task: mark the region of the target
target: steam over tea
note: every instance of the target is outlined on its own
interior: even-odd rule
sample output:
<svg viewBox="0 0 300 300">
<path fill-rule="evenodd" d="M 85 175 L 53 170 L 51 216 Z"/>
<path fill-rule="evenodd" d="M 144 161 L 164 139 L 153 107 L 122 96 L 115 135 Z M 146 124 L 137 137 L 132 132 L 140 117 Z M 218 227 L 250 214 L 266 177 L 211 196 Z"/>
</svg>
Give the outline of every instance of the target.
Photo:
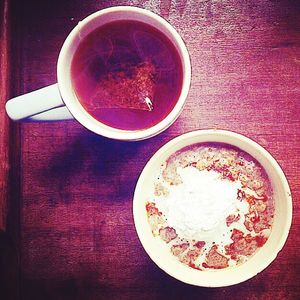
<svg viewBox="0 0 300 300">
<path fill-rule="evenodd" d="M 156 29 L 142 22 L 123 20 L 106 24 L 87 35 L 80 44 L 72 60 L 71 73 L 72 83 L 77 97 L 81 104 L 88 113 L 100 122 L 112 127 L 125 130 L 139 130 L 151 127 L 163 120 L 173 109 L 180 95 L 183 77 L 183 70 L 179 55 L 175 47 L 167 37 Z"/>
</svg>

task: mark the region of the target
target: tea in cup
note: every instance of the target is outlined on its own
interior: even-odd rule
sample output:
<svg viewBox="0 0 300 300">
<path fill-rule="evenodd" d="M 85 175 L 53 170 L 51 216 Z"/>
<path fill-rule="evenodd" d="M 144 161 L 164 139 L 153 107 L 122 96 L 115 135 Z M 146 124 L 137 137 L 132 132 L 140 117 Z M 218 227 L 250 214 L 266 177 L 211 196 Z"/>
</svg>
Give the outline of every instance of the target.
<svg viewBox="0 0 300 300">
<path fill-rule="evenodd" d="M 57 73 L 58 83 L 8 101 L 6 107 L 8 115 L 14 120 L 30 119 L 35 121 L 52 120 L 61 120 L 74 118 L 91 131 L 106 137 L 123 140 L 141 140 L 154 136 L 166 129 L 177 119 L 184 105 L 189 89 L 191 77 L 191 67 L 188 52 L 184 43 L 177 31 L 165 20 L 152 12 L 136 7 L 119 6 L 101 10 L 87 17 L 74 28 L 65 41 L 59 55 L 57 67 Z"/>
</svg>

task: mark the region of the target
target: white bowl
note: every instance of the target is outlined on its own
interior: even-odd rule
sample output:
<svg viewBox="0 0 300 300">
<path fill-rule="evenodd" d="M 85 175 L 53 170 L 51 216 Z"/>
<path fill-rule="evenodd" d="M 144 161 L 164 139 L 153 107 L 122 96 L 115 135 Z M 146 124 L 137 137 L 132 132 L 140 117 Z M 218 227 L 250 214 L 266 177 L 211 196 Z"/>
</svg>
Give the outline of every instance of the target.
<svg viewBox="0 0 300 300">
<path fill-rule="evenodd" d="M 262 147 L 250 139 L 239 134 L 228 131 L 220 130 L 199 130 L 184 134 L 172 140 L 159 149 L 146 165 L 141 174 L 137 183 L 134 195 L 133 204 L 133 213 L 135 225 L 139 238 L 145 250 L 153 261 L 163 270 L 173 277 L 183 282 L 194 285 L 206 287 L 217 287 L 233 285 L 242 282 L 251 278 L 266 268 L 276 257 L 278 253 L 282 248 L 287 238 L 291 224 L 292 216 L 292 201 L 290 189 L 286 178 L 281 168 L 272 156 Z M 265 245 L 246 262 L 238 266 L 224 269 L 200 271 L 189 267 L 180 262 L 171 253 L 168 247 L 164 247 L 161 239 L 153 237 L 148 221 L 145 206 L 148 196 L 153 193 L 153 184 L 155 180 L 155 176 L 162 163 L 172 154 L 183 147 L 193 144 L 203 142 L 220 142 L 235 146 L 248 153 L 260 163 L 267 173 L 272 184 L 275 204 L 275 214 L 271 234 Z"/>
</svg>

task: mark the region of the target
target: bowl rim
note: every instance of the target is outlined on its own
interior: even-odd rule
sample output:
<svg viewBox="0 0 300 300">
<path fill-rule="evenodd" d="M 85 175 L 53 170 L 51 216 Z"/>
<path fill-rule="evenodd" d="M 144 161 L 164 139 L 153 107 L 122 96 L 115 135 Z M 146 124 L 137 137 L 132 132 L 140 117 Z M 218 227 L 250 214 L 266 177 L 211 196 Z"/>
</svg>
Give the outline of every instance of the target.
<svg viewBox="0 0 300 300">
<path fill-rule="evenodd" d="M 216 129 L 206 129 L 202 130 L 196 130 L 182 134 L 172 139 L 159 148 L 157 152 L 150 158 L 144 167 L 138 179 L 134 193 L 133 202 L 133 215 L 135 228 L 139 239 L 144 249 L 149 256 L 158 267 L 171 276 L 181 281 L 192 285 L 204 287 L 225 287 L 243 282 L 255 276 L 269 266 L 275 259 L 287 240 L 292 221 L 292 197 L 289 185 L 286 177 L 281 167 L 271 154 L 259 144 L 251 139 L 241 134 L 232 131 Z M 242 274 L 238 278 L 238 280 L 233 280 L 228 277 L 218 281 L 212 280 L 203 281 L 199 282 L 198 276 L 189 276 L 189 278 L 183 276 L 179 273 L 165 266 L 153 253 L 152 246 L 148 243 L 143 234 L 144 230 L 141 226 L 141 221 L 144 217 L 140 216 L 140 211 L 138 208 L 138 201 L 139 203 L 143 190 L 143 186 L 142 185 L 147 175 L 148 170 L 165 153 L 170 151 L 170 149 L 175 148 L 171 154 L 186 146 L 198 143 L 213 142 L 218 142 L 236 146 L 227 141 L 225 141 L 231 138 L 240 141 L 244 146 L 247 145 L 259 151 L 262 157 L 266 158 L 269 164 L 270 164 L 275 168 L 276 172 L 279 177 L 283 192 L 286 197 L 285 202 L 287 209 L 285 222 L 280 239 L 276 246 L 270 255 L 250 272 L 246 274 Z M 204 136 L 211 137 L 206 141 L 193 142 L 183 145 L 177 149 L 176 146 L 194 138 L 199 138 Z M 202 271 L 208 273 L 228 271 L 228 269 L 213 271 Z M 224 141 L 215 141 L 211 138 L 216 138 L 218 137 L 224 139 Z M 193 271 L 200 272 L 198 270 L 190 269 L 192 274 Z M 261 161 L 255 157 L 254 158 L 259 162 Z M 238 269 L 238 268 L 233 268 L 230 270 Z"/>
</svg>

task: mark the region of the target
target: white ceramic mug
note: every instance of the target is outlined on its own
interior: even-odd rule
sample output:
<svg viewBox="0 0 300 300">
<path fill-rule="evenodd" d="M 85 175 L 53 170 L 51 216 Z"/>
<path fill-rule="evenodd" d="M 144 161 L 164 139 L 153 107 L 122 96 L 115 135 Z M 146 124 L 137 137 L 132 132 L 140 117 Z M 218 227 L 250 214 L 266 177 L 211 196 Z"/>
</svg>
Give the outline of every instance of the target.
<svg viewBox="0 0 300 300">
<path fill-rule="evenodd" d="M 140 140 L 148 138 L 158 134 L 169 127 L 178 117 L 184 105 L 189 89 L 191 78 L 191 66 L 188 52 L 184 43 L 177 31 L 165 20 L 159 16 L 149 11 L 139 8 L 127 6 L 118 6 L 101 10 L 92 14 L 81 21 L 78 24 L 70 33 L 64 43 L 60 52 L 57 65 L 57 75 L 58 83 L 43 88 L 21 96 L 9 100 L 6 105 L 6 111 L 10 118 L 15 121 L 27 119 L 34 121 L 47 121 L 73 119 L 74 118 L 87 128 L 97 134 L 111 138 L 122 140 Z M 117 20 L 133 20 L 147 23 L 160 31 L 169 38 L 177 50 L 180 57 L 183 69 L 183 80 L 181 92 L 177 102 L 172 111 L 160 122 L 152 127 L 142 130 L 133 131 L 127 130 L 122 130 L 110 127 L 94 119 L 82 106 L 76 97 L 71 83 L 70 72 L 72 59 L 82 39 L 95 29 L 105 24 Z"/>
</svg>

